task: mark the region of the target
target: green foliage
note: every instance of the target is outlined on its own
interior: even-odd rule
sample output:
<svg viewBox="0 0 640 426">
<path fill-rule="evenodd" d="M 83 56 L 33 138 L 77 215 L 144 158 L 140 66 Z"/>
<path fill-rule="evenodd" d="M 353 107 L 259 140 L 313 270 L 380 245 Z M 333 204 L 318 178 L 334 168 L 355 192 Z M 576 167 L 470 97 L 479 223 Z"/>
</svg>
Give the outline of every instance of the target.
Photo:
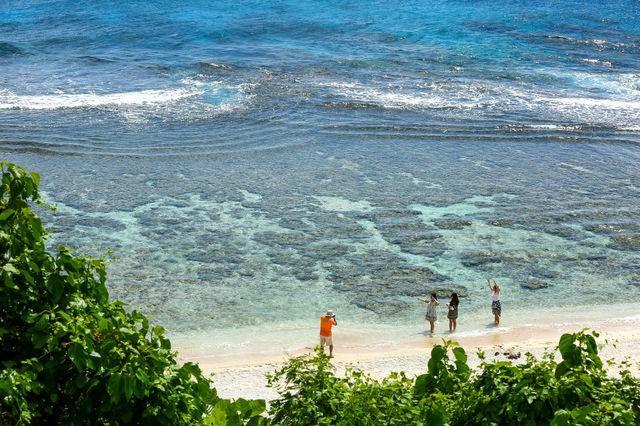
<svg viewBox="0 0 640 426">
<path fill-rule="evenodd" d="M 415 395 L 424 397 L 439 393 L 446 394 L 451 394 L 458 388 L 460 384 L 468 380 L 470 375 L 471 371 L 467 364 L 467 355 L 463 348 L 457 347 L 457 343 L 443 340 L 443 346 L 435 345 L 432 349 L 430 358 L 428 362 L 428 373 L 417 377 L 415 387 Z M 451 362 L 448 355 L 449 348 L 451 348 L 455 361 Z"/>
<path fill-rule="evenodd" d="M 329 363 L 329 357 L 317 349 L 315 355 L 307 355 L 291 358 L 286 366 L 272 375 L 267 376 L 269 385 L 277 388 L 281 396 L 278 400 L 271 402 L 271 412 L 275 423 L 293 424 L 297 421 L 301 424 L 315 424 L 317 419 L 319 423 L 330 424 L 337 417 L 339 412 L 338 407 L 341 403 L 342 395 L 346 390 L 345 383 L 333 374 L 334 367 Z"/>
<path fill-rule="evenodd" d="M 347 370 L 344 378 L 337 378 L 327 356 L 320 352 L 291 359 L 286 366 L 269 377 L 269 383 L 278 389 L 280 398 L 270 403 L 274 423 L 307 425 L 318 424 L 362 425 L 394 424 L 457 425 L 479 424 L 504 425 L 518 424 L 527 425 L 545 424 L 558 425 L 632 425 L 640 423 L 640 381 L 628 371 L 628 362 L 619 363 L 620 377 L 608 376 L 597 353 L 596 333 L 581 332 L 562 335 L 558 349 L 563 359 L 559 364 L 555 362 L 553 354 L 547 354 L 541 361 L 529 354 L 522 364 L 515 365 L 508 361 L 485 362 L 473 373 L 468 366 L 466 352 L 454 343 L 446 341 L 432 349 L 427 373 L 416 378 L 415 383 L 400 372 L 378 381 L 357 370 Z"/>
<path fill-rule="evenodd" d="M 38 193 L 39 175 L 3 161 L 0 195 L 0 423 L 5 424 L 168 424 L 217 423 L 211 419 L 224 414 L 229 424 L 265 424 L 267 420 L 259 416 L 265 410 L 264 401 L 226 401 L 220 399 L 197 365 L 190 363 L 179 366 L 162 327 L 151 325 L 145 316 L 135 311 L 128 313 L 120 302 L 109 302 L 106 286 L 105 260 L 75 254 L 72 250 L 62 247 L 51 253 L 45 249 L 46 231 L 29 203 L 45 206 Z"/>
<path fill-rule="evenodd" d="M 204 420 L 204 424 L 211 425 L 217 425 L 238 426 L 243 425 L 254 426 L 269 425 L 269 420 L 261 416 L 266 410 L 266 405 L 264 400 L 245 400 L 241 398 L 233 402 L 225 399 L 219 399 L 213 408 L 210 415 Z"/>
<path fill-rule="evenodd" d="M 442 407 L 433 401 L 420 401 L 414 397 L 413 382 L 402 373 L 394 373 L 379 382 L 359 370 L 347 369 L 344 377 L 337 377 L 329 357 L 317 348 L 315 353 L 292 358 L 287 365 L 268 377 L 269 385 L 277 388 L 281 398 L 271 402 L 271 414 L 275 424 L 298 425 L 334 424 L 343 425 L 362 425 L 385 424 L 394 425 L 417 424 L 444 424 L 445 415 Z"/>
<path fill-rule="evenodd" d="M 481 364 L 479 372 L 469 382 L 462 385 L 458 390 L 458 397 L 451 408 L 453 420 L 457 423 L 462 423 L 466 421 L 477 424 L 481 423 L 496 424 L 513 424 L 544 423 L 544 419 L 553 418 L 554 410 L 552 406 L 557 397 L 553 381 L 553 371 L 554 365 L 549 361 L 538 361 L 529 355 L 525 363 L 518 365 L 502 361 Z"/>
<path fill-rule="evenodd" d="M 558 348 L 563 360 L 558 365 L 550 354 L 540 361 L 529 355 L 524 363 L 517 365 L 507 362 L 483 363 L 470 381 L 461 385 L 454 403 L 449 407 L 453 424 L 549 424 L 558 425 L 581 424 L 637 424 L 640 419 L 638 400 L 640 393 L 640 382 L 623 369 L 620 379 L 608 376 L 598 355 L 596 340 L 597 333 L 589 334 L 584 330 L 578 333 L 562 335 Z"/>
<path fill-rule="evenodd" d="M 556 367 L 555 376 L 559 378 L 568 374 L 573 370 L 583 370 L 597 376 L 601 373 L 603 364 L 598 355 L 597 345 L 595 339 L 598 335 L 597 333 L 587 334 L 584 331 L 576 334 L 566 334 L 562 335 L 559 342 L 558 349 L 562 355 L 563 361 Z"/>
</svg>

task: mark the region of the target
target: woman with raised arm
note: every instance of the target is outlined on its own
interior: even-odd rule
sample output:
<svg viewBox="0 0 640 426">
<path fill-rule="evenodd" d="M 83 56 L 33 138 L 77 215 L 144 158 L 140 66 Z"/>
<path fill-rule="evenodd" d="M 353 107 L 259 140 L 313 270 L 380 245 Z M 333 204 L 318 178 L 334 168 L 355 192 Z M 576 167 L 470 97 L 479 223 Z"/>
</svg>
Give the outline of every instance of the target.
<svg viewBox="0 0 640 426">
<path fill-rule="evenodd" d="M 491 285 L 491 281 L 488 279 L 489 286 L 492 291 L 492 310 L 494 317 L 495 325 L 499 325 L 501 313 L 500 293 L 500 289 L 494 279 L 493 282 L 493 286 Z"/>
<path fill-rule="evenodd" d="M 439 304 L 437 297 L 435 293 L 431 293 L 430 300 L 423 299 L 418 297 L 418 300 L 428 304 L 426 315 L 426 319 L 430 322 L 430 331 L 432 335 L 434 332 L 434 324 L 437 319 L 437 315 L 436 308 Z"/>
</svg>

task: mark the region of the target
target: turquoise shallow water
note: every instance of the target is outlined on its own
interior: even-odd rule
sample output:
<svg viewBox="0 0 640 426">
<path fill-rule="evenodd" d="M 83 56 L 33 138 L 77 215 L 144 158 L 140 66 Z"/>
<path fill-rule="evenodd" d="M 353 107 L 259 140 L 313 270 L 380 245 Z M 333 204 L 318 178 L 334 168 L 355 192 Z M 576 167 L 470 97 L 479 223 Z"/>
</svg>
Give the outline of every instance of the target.
<svg viewBox="0 0 640 426">
<path fill-rule="evenodd" d="M 281 342 L 314 331 L 319 313 L 334 308 L 351 331 L 379 327 L 382 333 L 411 333 L 423 326 L 424 306 L 414 299 L 435 290 L 442 296 L 458 290 L 469 330 L 482 330 L 490 319 L 487 276 L 502 285 L 506 319 L 515 324 L 555 317 L 547 312 L 589 313 L 593 306 L 619 306 L 626 316 L 629 304 L 640 302 L 639 224 L 640 158 L 640 14 L 635 1 L 593 2 L 441 2 L 240 2 L 225 6 L 196 1 L 177 7 L 171 2 L 111 2 L 97 6 L 64 2 L 10 1 L 0 5 L 0 151 L 3 157 L 41 173 L 46 200 L 59 203 L 55 214 L 42 212 L 54 232 L 51 240 L 96 256 L 112 248 L 120 260 L 109 266 L 110 293 L 165 325 L 177 339 L 213 342 L 212 348 L 246 344 L 257 349 L 265 332 Z"/>
</svg>

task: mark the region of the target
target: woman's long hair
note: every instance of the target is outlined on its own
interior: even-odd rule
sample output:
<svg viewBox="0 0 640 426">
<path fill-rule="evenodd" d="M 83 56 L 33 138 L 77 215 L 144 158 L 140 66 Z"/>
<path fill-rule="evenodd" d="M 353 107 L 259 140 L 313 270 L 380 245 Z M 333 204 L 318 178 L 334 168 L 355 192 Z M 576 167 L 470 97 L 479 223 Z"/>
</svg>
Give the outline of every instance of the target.
<svg viewBox="0 0 640 426">
<path fill-rule="evenodd" d="M 457 307 L 459 304 L 459 299 L 457 293 L 455 293 L 455 292 L 451 294 L 451 305 L 455 307 Z"/>
</svg>

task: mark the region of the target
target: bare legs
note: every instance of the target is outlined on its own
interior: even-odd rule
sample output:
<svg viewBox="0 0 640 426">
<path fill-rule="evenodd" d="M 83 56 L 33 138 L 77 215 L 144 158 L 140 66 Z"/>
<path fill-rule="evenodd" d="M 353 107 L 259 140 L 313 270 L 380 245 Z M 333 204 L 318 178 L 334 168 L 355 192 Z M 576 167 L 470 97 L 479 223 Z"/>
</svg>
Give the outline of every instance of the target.
<svg viewBox="0 0 640 426">
<path fill-rule="evenodd" d="M 430 325 L 430 331 L 432 335 L 434 332 L 434 321 L 429 321 Z"/>
<path fill-rule="evenodd" d="M 456 319 L 449 319 L 449 330 L 450 332 L 454 332 L 456 329 Z"/>
<path fill-rule="evenodd" d="M 495 325 L 499 325 L 500 320 L 500 316 L 499 315 L 498 310 L 493 310 L 494 315 L 494 319 Z"/>
<path fill-rule="evenodd" d="M 333 345 L 331 340 L 327 341 L 324 337 L 321 336 L 320 348 L 322 352 L 325 352 L 325 345 L 328 346 L 329 346 L 329 354 L 330 358 L 333 358 Z M 327 339 L 331 339 L 330 337 Z M 328 342 L 331 341 L 331 343 Z"/>
</svg>

